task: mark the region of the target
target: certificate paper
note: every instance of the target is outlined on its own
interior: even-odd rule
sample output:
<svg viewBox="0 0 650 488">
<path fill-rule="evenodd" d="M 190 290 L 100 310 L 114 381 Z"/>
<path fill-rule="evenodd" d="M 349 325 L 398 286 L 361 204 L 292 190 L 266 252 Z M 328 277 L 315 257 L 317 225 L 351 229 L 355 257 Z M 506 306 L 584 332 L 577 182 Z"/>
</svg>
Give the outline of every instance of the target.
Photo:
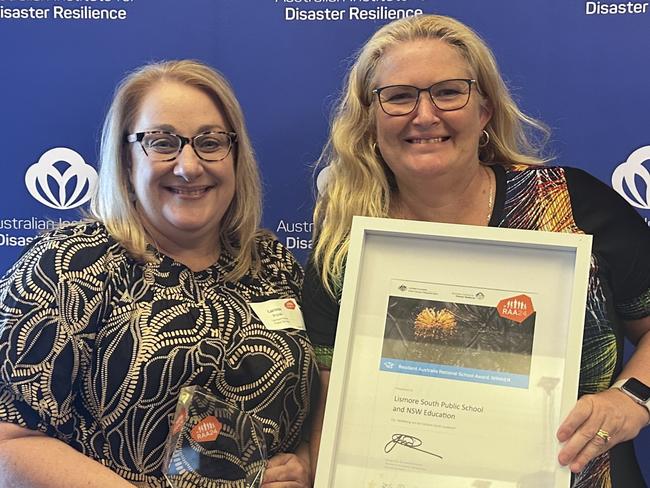
<svg viewBox="0 0 650 488">
<path fill-rule="evenodd" d="M 315 487 L 411 488 L 444 487 L 569 487 L 570 472 L 557 464 L 558 443 L 554 435 L 562 419 L 575 404 L 591 241 L 589 236 L 557 234 L 364 218 L 355 220 L 347 268 Z"/>
</svg>

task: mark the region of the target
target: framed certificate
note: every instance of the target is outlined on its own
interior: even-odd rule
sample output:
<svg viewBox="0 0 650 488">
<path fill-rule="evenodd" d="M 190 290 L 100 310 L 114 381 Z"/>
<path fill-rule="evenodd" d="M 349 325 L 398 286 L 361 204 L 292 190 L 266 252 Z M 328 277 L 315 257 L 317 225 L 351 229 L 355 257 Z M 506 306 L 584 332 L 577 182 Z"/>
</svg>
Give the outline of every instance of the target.
<svg viewBox="0 0 650 488">
<path fill-rule="evenodd" d="M 430 488 L 569 487 L 570 471 L 557 463 L 559 447 L 555 432 L 576 401 L 592 236 L 355 217 L 352 228 L 315 488 Z"/>
</svg>

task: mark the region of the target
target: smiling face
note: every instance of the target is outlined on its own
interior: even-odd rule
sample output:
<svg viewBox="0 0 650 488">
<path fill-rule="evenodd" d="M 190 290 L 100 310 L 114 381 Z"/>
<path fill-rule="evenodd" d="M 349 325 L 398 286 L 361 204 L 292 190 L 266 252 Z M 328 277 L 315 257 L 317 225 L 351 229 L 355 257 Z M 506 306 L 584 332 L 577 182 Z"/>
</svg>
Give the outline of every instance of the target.
<svg viewBox="0 0 650 488">
<path fill-rule="evenodd" d="M 401 116 L 391 116 L 384 113 L 376 99 L 373 105 L 376 125 L 377 143 L 383 159 L 394 174 L 399 186 L 441 176 L 471 174 L 478 168 L 478 142 L 483 129 L 490 118 L 490 110 L 482 101 L 477 89 L 473 85 L 469 101 L 465 107 L 454 111 L 442 111 L 434 106 L 427 92 L 421 92 L 419 102 L 415 110 L 409 114 Z M 424 88 L 441 81 L 453 79 L 473 79 L 474 75 L 465 59 L 456 49 L 443 41 L 435 39 L 425 39 L 401 43 L 387 50 L 380 60 L 376 71 L 374 87 L 393 85 L 409 85 Z"/>
<path fill-rule="evenodd" d="M 205 162 L 199 159 L 190 144 L 185 145 L 182 151 L 174 160 L 167 162 L 151 162 L 139 143 L 131 146 L 131 157 L 130 180 L 135 193 L 137 210 L 141 217 L 149 234 L 158 242 L 167 240 L 181 246 L 184 242 L 211 241 L 217 246 L 221 219 L 231 203 L 235 192 L 234 149 L 223 160 L 216 162 Z M 142 99 L 131 132 L 166 130 L 189 138 L 206 131 L 231 131 L 222 112 L 208 95 L 197 88 L 174 81 L 162 81 L 152 86 Z"/>
</svg>

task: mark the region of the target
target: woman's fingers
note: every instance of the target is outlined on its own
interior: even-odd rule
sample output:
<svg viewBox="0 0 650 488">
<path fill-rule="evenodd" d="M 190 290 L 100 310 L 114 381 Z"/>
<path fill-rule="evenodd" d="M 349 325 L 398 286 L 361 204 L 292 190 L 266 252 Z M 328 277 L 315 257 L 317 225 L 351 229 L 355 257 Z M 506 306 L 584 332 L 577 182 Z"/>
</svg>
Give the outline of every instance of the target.
<svg viewBox="0 0 650 488">
<path fill-rule="evenodd" d="M 282 453 L 271 458 L 267 464 L 263 480 L 262 488 L 309 488 L 310 486 L 308 467 L 304 461 L 294 454 Z"/>
<path fill-rule="evenodd" d="M 563 465 L 568 465 L 572 472 L 577 473 L 584 469 L 588 462 L 617 444 L 635 437 L 642 426 L 642 422 L 638 405 L 624 395 L 615 390 L 606 390 L 597 394 L 582 396 L 557 431 L 557 439 L 564 444 L 558 455 L 558 461 Z"/>
</svg>

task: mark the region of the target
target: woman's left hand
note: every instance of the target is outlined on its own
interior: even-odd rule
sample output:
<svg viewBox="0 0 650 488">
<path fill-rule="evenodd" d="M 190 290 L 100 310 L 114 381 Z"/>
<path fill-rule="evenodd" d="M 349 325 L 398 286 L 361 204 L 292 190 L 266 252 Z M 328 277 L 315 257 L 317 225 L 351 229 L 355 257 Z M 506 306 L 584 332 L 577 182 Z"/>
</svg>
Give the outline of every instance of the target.
<svg viewBox="0 0 650 488">
<path fill-rule="evenodd" d="M 268 461 L 261 488 L 310 488 L 311 486 L 309 465 L 305 460 L 294 454 L 282 453 L 274 456 Z"/>
<path fill-rule="evenodd" d="M 618 390 L 611 389 L 594 394 L 582 396 L 557 431 L 557 437 L 559 441 L 565 443 L 559 453 L 558 458 L 561 465 L 568 465 L 573 473 L 577 473 L 583 470 L 589 461 L 620 443 L 636 437 L 641 429 L 648 424 L 649 417 L 646 409 Z"/>
</svg>

